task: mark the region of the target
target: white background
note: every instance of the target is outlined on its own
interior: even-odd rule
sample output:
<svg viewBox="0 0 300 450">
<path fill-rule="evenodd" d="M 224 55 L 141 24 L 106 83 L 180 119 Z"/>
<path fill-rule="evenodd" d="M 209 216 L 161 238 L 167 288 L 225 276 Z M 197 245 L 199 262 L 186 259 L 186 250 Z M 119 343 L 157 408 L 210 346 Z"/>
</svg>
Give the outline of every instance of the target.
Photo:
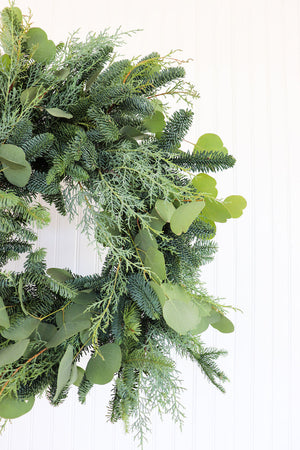
<svg viewBox="0 0 300 450">
<path fill-rule="evenodd" d="M 114 29 L 120 25 L 125 30 L 140 28 L 144 30 L 128 40 L 122 51 L 125 56 L 144 55 L 155 50 L 163 55 L 176 48 L 184 50 L 179 58 L 194 58 L 187 70 L 189 79 L 196 84 L 202 98 L 195 103 L 195 121 L 188 138 L 194 142 L 203 132 L 219 133 L 229 151 L 237 158 L 235 169 L 217 175 L 220 195 L 241 194 L 248 199 L 248 208 L 241 218 L 218 226 L 219 253 L 214 262 L 205 268 L 202 277 L 211 293 L 242 309 L 243 313 L 230 314 L 237 328 L 233 335 L 222 335 L 216 331 L 203 333 L 205 343 L 228 349 L 229 355 L 220 362 L 231 380 L 224 396 L 208 384 L 198 369 L 185 361 L 178 362 L 187 391 L 183 397 L 187 418 L 182 432 L 167 419 L 162 423 L 153 415 L 153 430 L 145 450 L 296 450 L 300 449 L 299 404 L 299 304 L 298 291 L 300 242 L 299 237 L 300 132 L 299 121 L 300 89 L 300 55 L 299 51 L 300 7 L 298 0 L 153 0 L 149 2 L 116 0 L 105 1 L 93 0 L 20 0 L 16 3 L 25 11 L 30 6 L 34 15 L 34 25 L 44 28 L 53 40 L 65 39 L 70 31 L 80 28 L 83 37 L 88 30 L 100 31 L 107 27 Z M 124 435 L 122 426 L 106 424 L 105 407 L 109 398 L 109 387 L 96 387 L 88 397 L 87 406 L 80 406 L 75 395 L 58 408 L 50 407 L 46 400 L 39 400 L 30 414 L 13 422 L 0 439 L 1 450 L 64 450 L 137 449 L 131 436 Z M 49 266 L 68 267 L 82 274 L 99 271 L 99 260 L 78 231 L 54 213 L 51 227 L 41 233 L 39 244 L 47 248 Z M 1 0 L 1 8 L 7 4 Z"/>
</svg>

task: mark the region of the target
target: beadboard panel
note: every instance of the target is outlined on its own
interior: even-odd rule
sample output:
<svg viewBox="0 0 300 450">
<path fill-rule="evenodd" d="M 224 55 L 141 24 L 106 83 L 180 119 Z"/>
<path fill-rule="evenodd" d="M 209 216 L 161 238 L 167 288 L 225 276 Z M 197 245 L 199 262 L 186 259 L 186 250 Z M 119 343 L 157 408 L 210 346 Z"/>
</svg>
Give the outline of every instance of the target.
<svg viewBox="0 0 300 450">
<path fill-rule="evenodd" d="M 123 30 L 144 29 L 126 41 L 120 52 L 123 56 L 144 55 L 156 49 L 163 55 L 176 48 L 183 49 L 180 58 L 194 58 L 187 68 L 188 76 L 200 92 L 202 98 L 194 104 L 195 120 L 187 139 L 193 142 L 204 132 L 215 132 L 221 136 L 226 146 L 237 159 L 235 169 L 217 175 L 221 196 L 239 193 L 248 199 L 248 207 L 241 219 L 218 225 L 219 252 L 213 263 L 203 268 L 202 277 L 211 293 L 224 299 L 244 311 L 230 314 L 236 325 L 235 334 L 222 335 L 213 330 L 205 332 L 202 339 L 208 344 L 227 349 L 229 354 L 219 362 L 231 380 L 224 396 L 208 384 L 199 370 L 187 361 L 177 360 L 186 390 L 183 396 L 187 416 L 182 433 L 167 417 L 163 422 L 153 413 L 152 432 L 144 450 L 299 450 L 300 444 L 298 375 L 300 370 L 299 345 L 300 335 L 299 326 L 300 304 L 298 300 L 299 256 L 300 249 L 298 200 L 300 181 L 298 170 L 300 133 L 299 120 L 300 88 L 300 5 L 299 0 L 187 0 L 183 3 L 178 0 L 153 0 L 148 5 L 137 0 L 101 2 L 97 0 L 52 0 L 45 2 L 38 0 L 19 0 L 16 4 L 24 10 L 31 8 L 35 25 L 43 27 L 56 42 L 67 37 L 68 32 L 79 28 L 82 37 L 90 30 L 99 31 L 109 26 L 114 31 L 120 24 Z M 1 450 L 14 450 L 21 447 L 25 450 L 97 450 L 101 448 L 112 450 L 130 450 L 138 448 L 131 436 L 124 434 L 122 425 L 110 425 L 105 418 L 111 387 L 95 387 L 83 407 L 77 403 L 76 392 L 59 408 L 50 407 L 45 399 L 38 400 L 31 413 L 13 422 L 0 439 Z M 69 266 L 73 271 L 84 274 L 100 271 L 102 258 L 96 254 L 76 226 L 52 211 L 51 225 L 39 233 L 39 245 L 48 249 L 48 265 L 58 267 Z"/>
</svg>

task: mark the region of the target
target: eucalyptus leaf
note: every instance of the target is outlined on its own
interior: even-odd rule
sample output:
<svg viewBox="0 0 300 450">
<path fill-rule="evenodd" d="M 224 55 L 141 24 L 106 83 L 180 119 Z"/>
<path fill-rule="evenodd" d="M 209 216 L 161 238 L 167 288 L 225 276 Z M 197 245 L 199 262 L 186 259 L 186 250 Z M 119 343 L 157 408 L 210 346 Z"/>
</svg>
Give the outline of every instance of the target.
<svg viewBox="0 0 300 450">
<path fill-rule="evenodd" d="M 243 209 L 247 207 L 247 202 L 244 198 L 244 197 L 237 195 L 231 195 L 226 198 L 223 202 L 223 204 L 228 210 L 231 215 L 232 218 L 236 218 L 240 217 L 243 213 Z"/>
<path fill-rule="evenodd" d="M 15 397 L 10 395 L 11 396 L 6 396 L 0 399 L 0 417 L 4 419 L 14 419 L 19 417 L 29 412 L 32 408 L 34 404 L 35 400 L 34 396 L 24 400 L 20 400 Z"/>
<path fill-rule="evenodd" d="M 162 307 L 164 306 L 165 302 L 167 299 L 163 289 L 162 289 L 161 285 L 160 285 L 156 282 L 152 280 L 151 279 L 150 284 L 152 288 L 156 294 L 160 302 Z"/>
<path fill-rule="evenodd" d="M 30 336 L 35 329 L 39 326 L 40 320 L 27 315 L 26 317 L 19 319 L 8 328 L 1 331 L 1 335 L 7 339 L 18 341 L 25 339 Z"/>
<path fill-rule="evenodd" d="M 26 163 L 25 154 L 22 148 L 19 147 L 11 144 L 1 144 L 0 147 L 0 161 L 8 166 L 13 169 L 18 169 L 26 167 Z"/>
<path fill-rule="evenodd" d="M 56 389 L 55 395 L 53 399 L 54 402 L 58 399 L 60 395 L 63 390 L 67 385 L 70 379 L 72 367 L 73 358 L 73 354 L 74 350 L 72 345 L 68 345 L 66 350 L 60 362 L 58 370 Z"/>
<path fill-rule="evenodd" d="M 212 327 L 223 333 L 230 333 L 234 331 L 234 326 L 232 322 L 226 317 L 223 314 L 219 313 L 219 320 L 212 323 L 211 324 Z"/>
<path fill-rule="evenodd" d="M 54 325 L 43 322 L 41 322 L 38 327 L 36 331 L 36 333 L 39 337 L 39 339 L 45 342 L 47 342 L 56 334 L 57 330 L 57 329 Z"/>
<path fill-rule="evenodd" d="M 70 272 L 64 269 L 56 268 L 48 268 L 46 272 L 50 277 L 59 282 L 65 282 L 70 280 L 74 278 L 73 277 L 70 273 Z"/>
<path fill-rule="evenodd" d="M 28 88 L 23 91 L 22 92 L 20 96 L 20 102 L 25 106 L 29 104 L 34 103 L 32 104 L 37 103 L 37 101 L 35 102 L 33 101 L 35 100 L 39 100 L 39 97 L 43 90 L 43 87 L 41 86 L 33 86 Z"/>
<path fill-rule="evenodd" d="M 164 117 L 164 114 L 160 111 L 156 110 L 153 115 L 149 117 L 144 119 L 144 124 L 145 126 L 149 131 L 153 133 L 157 133 L 162 132 L 166 124 Z"/>
<path fill-rule="evenodd" d="M 26 161 L 25 162 L 25 166 L 17 169 L 18 168 L 13 168 L 3 163 L 3 173 L 7 180 L 12 184 L 18 187 L 25 187 L 29 181 L 32 171 L 30 164 Z"/>
<path fill-rule="evenodd" d="M 22 357 L 25 352 L 30 341 L 29 339 L 25 339 L 14 344 L 11 344 L 5 347 L 0 350 L 0 367 L 2 367 L 12 363 L 16 361 L 20 358 Z"/>
<path fill-rule="evenodd" d="M 74 362 L 72 365 L 70 378 L 68 382 L 68 385 L 74 384 L 74 381 L 75 383 L 78 377 L 78 368 L 76 364 Z"/>
<path fill-rule="evenodd" d="M 0 71 L 5 72 L 9 71 L 9 69 L 11 65 L 11 59 L 9 55 L 5 54 L 0 57 Z"/>
<path fill-rule="evenodd" d="M 59 118 L 64 118 L 69 119 L 73 118 L 73 115 L 58 108 L 46 108 L 46 111 L 52 116 Z"/>
<path fill-rule="evenodd" d="M 85 312 L 87 305 L 83 305 L 74 303 L 74 304 L 69 305 L 64 311 L 60 311 L 56 313 L 56 322 L 58 327 L 62 327 L 63 323 L 72 322 L 76 321 L 80 319 L 85 319 L 90 320 L 92 315 L 90 312 Z"/>
<path fill-rule="evenodd" d="M 166 200 L 164 200 L 158 199 L 155 204 L 155 208 L 158 214 L 163 220 L 165 222 L 170 222 L 172 216 L 176 210 L 173 204 L 170 202 Z"/>
<path fill-rule="evenodd" d="M 165 261 L 163 253 L 153 247 L 149 247 L 146 252 L 145 254 L 145 258 L 144 263 L 146 267 L 150 268 L 153 279 L 159 282 L 160 282 L 166 279 L 166 274 Z"/>
<path fill-rule="evenodd" d="M 228 209 L 219 201 L 218 200 L 207 197 L 205 199 L 205 207 L 202 212 L 203 216 L 215 222 L 219 222 L 223 223 L 227 221 L 227 219 L 231 219 L 231 215 Z"/>
<path fill-rule="evenodd" d="M 142 253 L 141 254 L 142 260 L 143 258 L 144 260 L 145 254 L 150 247 L 157 249 L 158 245 L 156 239 L 148 229 L 142 228 L 137 234 L 134 240 L 135 246 L 136 244 L 137 250 Z"/>
<path fill-rule="evenodd" d="M 200 334 L 205 331 L 206 331 L 209 326 L 210 323 L 207 317 L 201 317 L 196 327 L 192 330 L 191 329 L 191 334 L 196 335 Z"/>
<path fill-rule="evenodd" d="M 3 301 L 2 297 L 0 297 L 0 327 L 9 328 L 10 324 L 9 315 L 8 317 L 7 309 Z"/>
<path fill-rule="evenodd" d="M 70 68 L 68 67 L 64 68 L 63 68 L 54 72 L 55 77 L 60 81 L 62 81 L 66 79 L 70 73 Z"/>
<path fill-rule="evenodd" d="M 109 383 L 112 379 L 115 373 L 118 372 L 121 366 L 122 357 L 121 350 L 120 346 L 114 343 L 109 343 L 102 346 L 97 350 L 97 356 L 92 356 L 87 365 L 86 370 L 86 376 L 89 381 L 94 384 L 99 384 L 101 385 Z"/>
<path fill-rule="evenodd" d="M 165 224 L 166 223 L 157 212 L 155 208 L 153 208 L 150 215 L 151 216 L 151 220 L 149 223 L 149 228 L 150 226 L 151 230 L 156 231 L 159 233 L 162 231 L 163 227 Z"/>
<path fill-rule="evenodd" d="M 186 292 L 184 288 L 178 285 L 169 283 L 162 284 L 162 288 L 167 298 L 163 307 L 163 316 L 167 324 L 179 334 L 184 334 L 195 329 L 198 325 L 200 320 L 199 311 L 191 296 Z"/>
<path fill-rule="evenodd" d="M 180 206 L 176 209 L 171 218 L 170 223 L 171 229 L 177 236 L 187 231 L 194 220 L 198 217 L 200 213 L 203 209 L 205 205 L 204 200 L 200 201 L 194 201 L 186 203 Z"/>
<path fill-rule="evenodd" d="M 64 325 L 58 330 L 57 330 L 53 337 L 49 340 L 46 346 L 49 348 L 55 347 L 59 345 L 71 337 L 90 327 L 90 321 L 86 319 L 80 319 L 82 320 L 73 321 L 62 324 Z"/>
<path fill-rule="evenodd" d="M 72 300 L 74 303 L 87 306 L 93 303 L 98 302 L 99 302 L 99 298 L 96 292 L 92 291 L 92 292 L 83 291 L 79 291 L 78 293 Z"/>
<path fill-rule="evenodd" d="M 80 385 L 85 373 L 84 369 L 79 366 L 77 366 L 77 377 L 75 381 L 72 383 L 76 386 L 79 387 L 79 385 Z"/>
<path fill-rule="evenodd" d="M 194 147 L 193 153 L 196 154 L 196 153 L 205 151 L 210 152 L 212 151 L 219 152 L 226 154 L 228 153 L 228 151 L 224 146 L 222 141 L 220 137 L 215 134 L 211 133 L 208 133 L 201 136 Z"/>
<path fill-rule="evenodd" d="M 215 198 L 217 196 L 218 192 L 216 188 L 215 189 L 216 184 L 216 180 L 212 177 L 204 173 L 200 173 L 194 177 L 192 181 L 193 186 L 197 189 L 197 191 L 204 195 L 209 195 Z"/>
</svg>

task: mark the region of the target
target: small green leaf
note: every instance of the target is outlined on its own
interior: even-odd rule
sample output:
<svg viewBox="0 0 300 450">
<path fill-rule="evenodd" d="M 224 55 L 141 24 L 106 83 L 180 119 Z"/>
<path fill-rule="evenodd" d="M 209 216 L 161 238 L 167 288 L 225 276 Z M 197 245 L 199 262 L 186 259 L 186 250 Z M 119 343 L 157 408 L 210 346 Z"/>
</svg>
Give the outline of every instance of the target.
<svg viewBox="0 0 300 450">
<path fill-rule="evenodd" d="M 64 269 L 56 268 L 48 268 L 46 272 L 50 277 L 59 282 L 65 282 L 70 280 L 74 278 L 73 277 L 70 273 L 70 272 Z"/>
<path fill-rule="evenodd" d="M 0 417 L 4 419 L 14 419 L 19 417 L 27 413 L 31 410 L 33 406 L 35 401 L 35 397 L 31 397 L 25 400 L 20 400 L 13 396 L 6 396 L 0 400 Z"/>
<path fill-rule="evenodd" d="M 69 345 L 68 345 L 66 350 L 60 362 L 58 370 L 57 381 L 57 385 L 55 395 L 53 399 L 54 403 L 59 397 L 59 396 L 63 390 L 67 385 L 70 379 L 72 367 L 73 357 L 73 346 Z"/>
<path fill-rule="evenodd" d="M 218 192 L 216 188 L 215 189 L 216 184 L 216 180 L 212 177 L 204 173 L 200 173 L 193 178 L 192 182 L 193 186 L 197 189 L 197 191 L 204 195 L 207 194 L 215 198 L 217 196 Z"/>
<path fill-rule="evenodd" d="M 47 348 L 50 348 L 58 346 L 66 340 L 84 330 L 88 329 L 90 326 L 90 321 L 85 319 L 64 323 L 63 325 L 48 342 L 47 344 Z"/>
<path fill-rule="evenodd" d="M 155 208 L 160 217 L 162 218 L 164 222 L 170 222 L 172 216 L 176 209 L 172 203 L 166 200 L 164 200 L 158 199 L 155 204 Z"/>
<path fill-rule="evenodd" d="M 87 306 L 93 303 L 98 302 L 99 302 L 99 298 L 96 292 L 92 291 L 93 292 L 89 292 L 82 290 L 84 291 L 79 291 L 78 293 L 72 300 L 74 303 Z"/>
<path fill-rule="evenodd" d="M 59 80 L 57 81 L 62 81 L 66 79 L 70 73 L 70 69 L 68 67 L 66 68 L 65 68 L 58 70 L 54 72 L 55 77 Z"/>
<path fill-rule="evenodd" d="M 215 222 L 219 222 L 224 223 L 229 219 L 231 218 L 231 215 L 227 208 L 220 202 L 218 200 L 207 197 L 205 199 L 205 207 L 202 212 L 203 216 Z"/>
<path fill-rule="evenodd" d="M 162 307 L 164 306 L 165 302 L 167 299 L 165 294 L 161 286 L 156 282 L 152 280 L 151 279 L 150 284 L 152 288 L 156 294 L 160 302 Z"/>
<path fill-rule="evenodd" d="M 219 315 L 219 320 L 217 321 L 215 321 L 210 325 L 219 331 L 223 333 L 230 333 L 234 331 L 234 326 L 232 322 L 226 317 L 222 314 L 218 313 Z"/>
<path fill-rule="evenodd" d="M 141 251 L 141 257 L 144 258 L 145 254 L 150 247 L 157 248 L 159 247 L 155 238 L 148 229 L 143 228 L 139 231 L 135 237 L 134 241 L 136 246 L 139 251 Z"/>
<path fill-rule="evenodd" d="M 163 253 L 153 247 L 149 247 L 145 255 L 145 259 L 144 262 L 145 266 L 149 268 L 150 269 L 152 274 L 152 278 L 157 281 L 160 282 L 166 279 L 166 274 L 165 261 Z"/>
<path fill-rule="evenodd" d="M 26 46 L 30 48 L 31 47 L 36 46 L 34 45 L 41 43 L 39 42 L 47 41 L 48 39 L 46 32 L 40 28 L 36 27 L 31 27 L 26 34 Z"/>
<path fill-rule="evenodd" d="M 87 305 L 83 305 L 74 303 L 69 306 L 64 311 L 59 311 L 56 315 L 56 322 L 58 327 L 62 327 L 63 323 L 72 322 L 82 319 L 85 319 L 90 320 L 92 315 L 90 312 L 85 312 Z"/>
<path fill-rule="evenodd" d="M 35 87 L 30 87 L 26 89 L 21 93 L 20 97 L 20 101 L 22 104 L 23 105 L 27 105 L 32 103 L 35 104 L 39 99 L 39 97 L 43 91 L 44 90 L 42 86 L 33 86 Z"/>
<path fill-rule="evenodd" d="M 145 137 L 146 135 L 138 129 L 138 128 L 127 125 L 127 126 L 122 127 L 120 130 L 121 135 L 125 136 L 129 138 L 135 138 L 137 139 Z"/>
<path fill-rule="evenodd" d="M 43 40 L 39 42 L 34 46 L 32 45 L 30 49 L 32 52 L 32 58 L 37 62 L 43 63 L 47 63 L 54 59 L 56 54 L 56 47 L 53 41 L 51 40 L 47 40 L 43 41 Z"/>
<path fill-rule="evenodd" d="M 58 108 L 46 108 L 46 111 L 51 115 L 55 117 L 62 118 L 70 119 L 73 118 L 73 115 L 62 110 Z"/>
<path fill-rule="evenodd" d="M 86 376 L 89 381 L 94 384 L 98 384 L 102 385 L 110 382 L 116 372 L 118 372 L 121 366 L 122 355 L 120 346 L 114 343 L 109 343 L 100 347 L 96 356 L 92 356 L 87 365 L 86 370 Z"/>
<path fill-rule="evenodd" d="M 20 168 L 16 169 L 9 166 L 4 163 L 3 164 L 3 173 L 7 180 L 12 184 L 18 187 L 25 187 L 29 180 L 31 175 L 32 171 L 30 164 L 26 161 L 25 162 L 25 167 Z"/>
<path fill-rule="evenodd" d="M 10 326 L 10 322 L 6 307 L 3 301 L 2 297 L 0 297 L 0 327 L 8 328 Z"/>
<path fill-rule="evenodd" d="M 160 111 L 156 110 L 152 116 L 145 119 L 144 120 L 144 124 L 147 129 L 152 133 L 158 133 L 162 132 L 166 124 L 163 113 Z"/>
<path fill-rule="evenodd" d="M 54 325 L 42 322 L 41 322 L 38 327 L 36 331 L 36 335 L 40 338 L 39 339 L 45 342 L 47 342 L 54 336 L 57 331 L 57 329 Z"/>
<path fill-rule="evenodd" d="M 200 334 L 205 331 L 206 331 L 209 326 L 210 323 L 207 317 L 201 317 L 195 329 L 191 330 L 191 334 L 196 335 Z"/>
<path fill-rule="evenodd" d="M 22 148 L 16 146 L 11 144 L 1 144 L 0 147 L 0 161 L 8 166 L 13 169 L 18 169 L 26 167 L 26 163 L 25 154 Z"/>
<path fill-rule="evenodd" d="M 182 234 L 183 232 L 187 232 L 188 229 L 193 222 L 199 215 L 203 209 L 205 205 L 204 201 L 194 201 L 192 202 L 186 203 L 180 206 L 176 209 L 171 218 L 170 224 L 172 232 L 178 235 Z"/>
<path fill-rule="evenodd" d="M 228 153 L 227 149 L 225 148 L 222 141 L 219 136 L 215 135 L 217 134 L 208 133 L 201 136 L 194 147 L 193 154 L 197 154 L 196 153 L 205 151 L 210 152 L 212 151 L 219 152 L 226 154 Z"/>
<path fill-rule="evenodd" d="M 22 318 L 5 330 L 1 330 L 1 335 L 7 339 L 18 341 L 22 340 L 30 336 L 35 329 L 39 326 L 40 322 L 40 320 L 32 317 L 31 316 L 27 316 L 23 318 Z"/>
<path fill-rule="evenodd" d="M 77 377 L 75 381 L 72 383 L 76 386 L 79 387 L 80 384 L 83 378 L 85 373 L 84 369 L 79 366 L 77 366 Z"/>
<path fill-rule="evenodd" d="M 25 352 L 30 341 L 29 339 L 25 339 L 14 344 L 11 344 L 5 347 L 0 350 L 0 367 L 10 364 L 16 361 L 20 358 L 22 357 Z"/>
<path fill-rule="evenodd" d="M 163 283 L 161 286 L 167 298 L 163 307 L 163 315 L 167 324 L 178 333 L 184 334 L 195 329 L 198 325 L 200 320 L 199 311 L 191 296 L 186 292 L 184 288 L 178 285 L 169 283 Z"/>
<path fill-rule="evenodd" d="M 228 197 L 223 201 L 223 204 L 228 210 L 231 215 L 232 218 L 236 218 L 240 217 L 243 213 L 243 209 L 247 206 L 247 202 L 244 198 L 244 197 L 237 195 L 233 195 Z"/>
<path fill-rule="evenodd" d="M 150 222 L 149 223 L 149 227 L 153 230 L 158 232 L 159 233 L 161 232 L 166 222 L 160 217 L 155 208 L 153 208 L 150 214 L 152 218 Z"/>
<path fill-rule="evenodd" d="M 0 71 L 5 72 L 9 71 L 11 64 L 11 58 L 6 54 L 5 54 L 0 57 Z"/>
</svg>

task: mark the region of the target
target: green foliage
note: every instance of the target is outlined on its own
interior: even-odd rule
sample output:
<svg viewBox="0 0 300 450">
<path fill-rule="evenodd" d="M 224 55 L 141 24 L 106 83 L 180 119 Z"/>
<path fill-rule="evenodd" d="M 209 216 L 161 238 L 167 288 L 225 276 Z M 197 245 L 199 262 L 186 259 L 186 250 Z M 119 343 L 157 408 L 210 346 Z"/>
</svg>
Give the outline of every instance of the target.
<svg viewBox="0 0 300 450">
<path fill-rule="evenodd" d="M 12 4 L 1 12 L 0 42 L 5 53 L 0 56 L 0 266 L 5 268 L 0 272 L 0 418 L 18 417 L 31 409 L 35 396 L 46 392 L 50 403 L 57 406 L 67 397 L 71 383 L 77 385 L 79 401 L 83 404 L 93 384 L 114 383 L 109 415 L 112 422 L 121 419 L 134 431 L 141 445 L 150 426 L 149 417 L 155 407 L 161 414 L 170 413 L 174 421 L 182 423 L 183 413 L 179 398 L 182 388 L 174 360 L 170 357 L 172 350 L 195 361 L 209 380 L 221 390 L 226 379 L 214 361 L 225 352 L 205 348 L 199 338 L 209 325 L 221 332 L 233 332 L 233 326 L 217 299 L 210 297 L 199 282 L 200 266 L 212 260 L 217 247 L 212 239 L 216 233 L 215 222 L 240 217 L 247 203 L 242 196 L 231 195 L 223 201 L 217 199 L 216 180 L 206 173 L 233 167 L 235 160 L 227 151 L 218 135 L 207 134 L 200 137 L 191 154 L 181 148 L 193 119 L 192 102 L 199 95 L 190 83 L 185 81 L 184 61 L 154 52 L 139 59 L 115 60 L 115 47 L 122 44 L 124 32 L 89 34 L 83 43 L 73 33 L 65 44 L 56 46 L 41 28 L 31 28 L 31 17 L 26 17 Z M 34 230 L 47 225 L 50 219 L 48 205 L 54 204 L 59 213 L 73 219 L 82 207 L 81 229 L 101 252 L 104 246 L 108 251 L 101 273 L 83 276 L 62 268 L 46 268 L 46 249 L 32 248 L 37 236 Z M 189 105 L 170 114 L 168 105 L 159 99 L 170 96 Z M 4 266 L 22 254 L 26 253 L 22 271 L 8 271 Z M 75 365 L 85 353 L 91 356 L 85 372 Z M 43 206 L 38 202 L 41 197 L 48 206 Z"/>
</svg>

